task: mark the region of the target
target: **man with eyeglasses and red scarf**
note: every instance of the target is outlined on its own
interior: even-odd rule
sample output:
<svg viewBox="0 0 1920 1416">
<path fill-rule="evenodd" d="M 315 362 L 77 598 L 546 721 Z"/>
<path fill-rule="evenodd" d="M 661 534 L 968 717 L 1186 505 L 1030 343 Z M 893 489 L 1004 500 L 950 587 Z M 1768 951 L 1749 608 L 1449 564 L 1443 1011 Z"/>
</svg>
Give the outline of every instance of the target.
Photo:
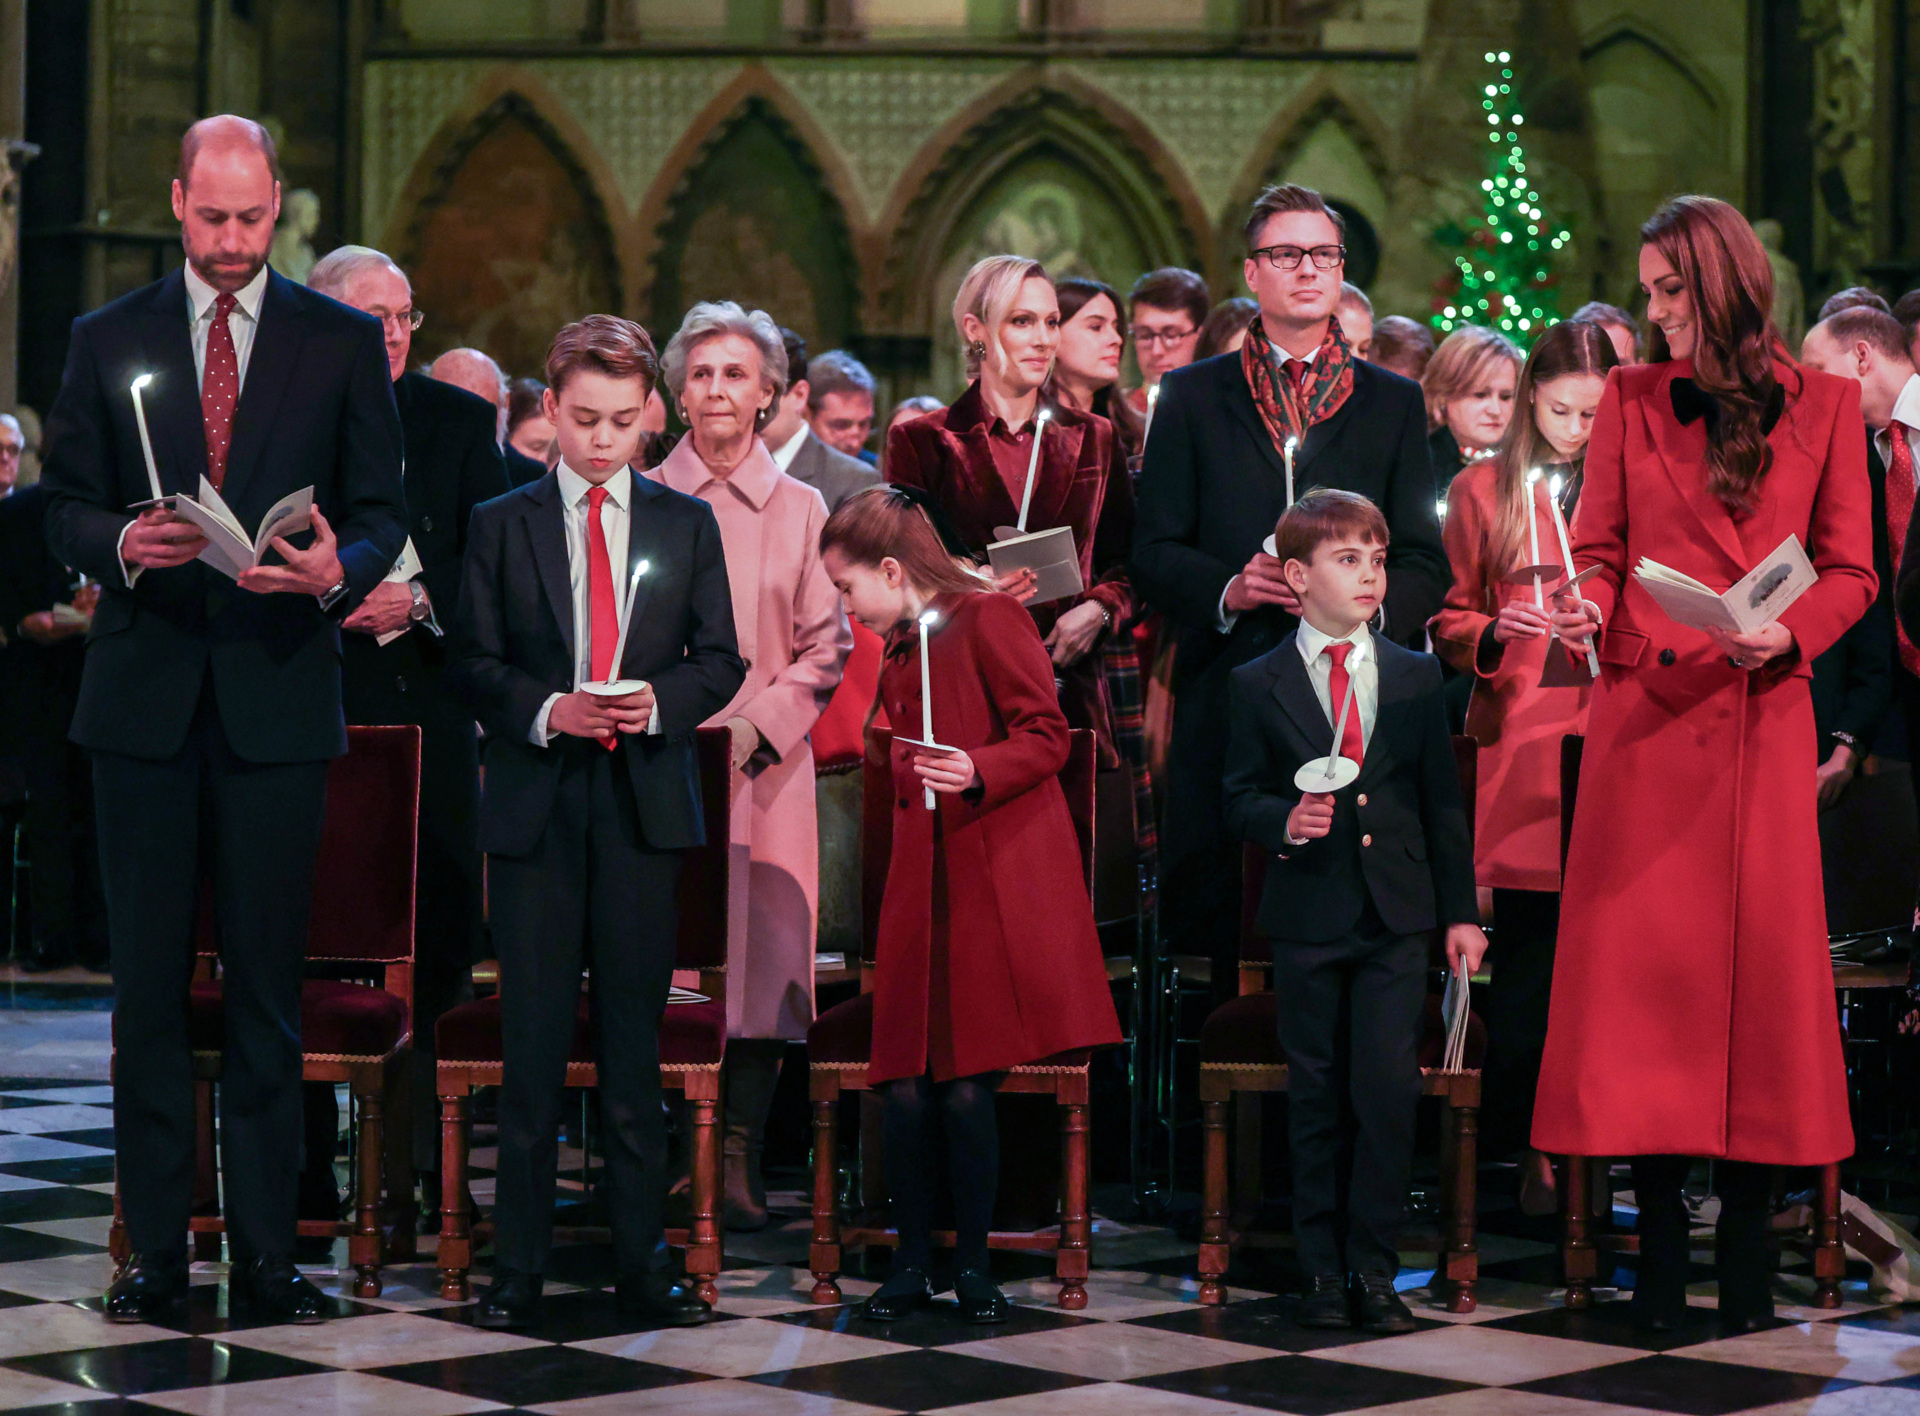
<svg viewBox="0 0 1920 1416">
<path fill-rule="evenodd" d="M 1228 681 L 1231 670 L 1270 650 L 1295 628 L 1298 603 L 1276 560 L 1259 549 L 1288 503 L 1287 446 L 1292 441 L 1292 480 L 1296 495 L 1316 485 L 1361 493 L 1381 507 L 1391 532 L 1382 634 L 1397 642 L 1421 648 L 1427 619 L 1439 608 L 1449 581 L 1419 385 L 1356 357 L 1336 317 L 1344 272 L 1343 220 L 1316 191 L 1289 184 L 1268 188 L 1254 203 L 1246 228 L 1245 280 L 1261 308 L 1242 349 L 1168 372 L 1163 380 L 1140 473 L 1132 572 L 1137 590 L 1178 627 L 1173 725 L 1163 839 L 1163 928 L 1170 951 L 1211 957 L 1216 995 L 1231 996 L 1236 978 L 1240 851 L 1223 833 L 1221 796 L 1228 735 Z"/>
</svg>

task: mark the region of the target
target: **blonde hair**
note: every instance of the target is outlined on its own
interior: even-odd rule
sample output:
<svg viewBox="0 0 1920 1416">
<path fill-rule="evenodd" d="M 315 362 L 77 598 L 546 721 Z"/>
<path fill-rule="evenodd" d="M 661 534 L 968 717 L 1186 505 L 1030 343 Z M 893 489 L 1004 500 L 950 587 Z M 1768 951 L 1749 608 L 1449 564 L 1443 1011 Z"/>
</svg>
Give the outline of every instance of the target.
<svg viewBox="0 0 1920 1416">
<path fill-rule="evenodd" d="M 979 377 L 981 360 L 974 352 L 965 330 L 965 316 L 972 315 L 985 327 L 990 350 L 998 346 L 998 329 L 1010 313 L 1026 280 L 1036 278 L 1051 281 L 1040 261 L 1008 254 L 984 257 L 973 265 L 961 282 L 952 307 L 952 320 L 966 352 L 966 367 L 969 380 Z"/>
<path fill-rule="evenodd" d="M 1519 349 L 1503 333 L 1486 327 L 1467 325 L 1454 329 L 1435 349 L 1421 378 L 1430 427 L 1437 427 L 1444 421 L 1446 405 L 1453 398 L 1469 391 L 1496 360 L 1505 358 L 1518 370 L 1524 362 Z"/>
</svg>

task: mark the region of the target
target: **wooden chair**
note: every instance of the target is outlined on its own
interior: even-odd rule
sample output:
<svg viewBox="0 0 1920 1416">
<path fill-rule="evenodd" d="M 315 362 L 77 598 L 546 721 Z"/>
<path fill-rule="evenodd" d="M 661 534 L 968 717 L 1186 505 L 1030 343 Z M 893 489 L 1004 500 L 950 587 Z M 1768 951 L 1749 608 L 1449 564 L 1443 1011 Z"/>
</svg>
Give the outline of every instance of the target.
<svg viewBox="0 0 1920 1416">
<path fill-rule="evenodd" d="M 328 978 L 305 979 L 301 1007 L 303 1081 L 349 1085 L 355 1137 L 354 1220 L 299 1220 L 301 1237 L 348 1237 L 356 1297 L 378 1297 L 383 1256 L 380 1214 L 385 1102 L 410 1051 L 420 744 L 420 729 L 412 726 L 349 727 L 347 753 L 329 766 L 322 831 L 316 862 L 307 954 L 310 963 L 382 978 L 379 986 Z M 221 983 L 208 967 L 191 987 L 189 1014 L 193 1077 L 202 1090 L 198 1193 L 215 1196 L 211 1115 L 205 1089 L 220 1079 L 224 1036 L 224 997 Z M 196 952 L 209 964 L 218 957 L 220 941 L 208 890 L 204 888 Z M 190 1218 L 190 1232 L 216 1243 L 226 1224 L 216 1206 Z M 118 1263 L 128 1256 L 117 1181 L 108 1248 Z"/>
<path fill-rule="evenodd" d="M 864 782 L 863 879 L 864 905 L 860 995 L 821 1014 L 809 1028 L 808 1043 L 814 1133 L 811 1265 L 814 1303 L 833 1304 L 843 1301 L 837 1281 L 844 1249 L 896 1245 L 899 1237 L 878 1211 L 855 1211 L 843 1225 L 837 1202 L 836 1125 L 839 1099 L 847 1092 L 866 1092 L 873 1023 L 872 991 L 880 904 L 890 857 L 894 793 L 889 773 L 869 760 Z M 1054 1254 L 1059 1306 L 1072 1311 L 1086 1307 L 1091 1235 L 1089 1135 L 1090 1053 L 1081 1049 L 1010 1069 L 999 1082 L 997 1092 L 1051 1095 L 1060 1109 L 1062 1170 L 1059 1224 L 1032 1231 L 994 1231 L 989 1236 L 990 1248 Z M 1093 882 L 1095 762 L 1094 735 L 1088 730 L 1074 730 L 1060 778 L 1081 848 L 1090 900 Z M 891 749 L 891 731 L 874 729 L 874 754 L 884 764 Z M 934 1233 L 934 1243 L 948 1247 L 955 1241 L 951 1230 Z"/>
<path fill-rule="evenodd" d="M 1579 1311 L 1590 1307 L 1600 1251 L 1639 1254 L 1638 1233 L 1594 1230 L 1590 1157 L 1570 1155 L 1565 1158 L 1562 1256 L 1565 1281 L 1564 1306 Z M 1815 1279 L 1814 1308 L 1831 1310 L 1842 1305 L 1839 1287 L 1845 1268 L 1845 1253 L 1839 1237 L 1840 1207 L 1840 1170 L 1837 1162 L 1817 1168 L 1813 1227 L 1809 1237 L 1782 1236 L 1781 1247 L 1799 1247 L 1807 1253 Z M 1561 771 L 1562 871 L 1571 839 L 1584 743 L 1583 735 L 1568 734 L 1562 740 Z"/>
<path fill-rule="evenodd" d="M 679 893 L 677 972 L 697 971 L 706 1002 L 668 1005 L 661 1022 L 659 1042 L 662 1087 L 680 1092 L 689 1104 L 692 1126 L 689 1228 L 668 1228 L 666 1242 L 685 1250 L 685 1268 L 701 1298 L 715 1302 L 722 1255 L 716 1216 L 720 1169 L 718 1119 L 726 1024 L 731 736 L 725 727 L 698 728 L 696 747 L 708 843 L 686 853 Z M 443 1299 L 469 1298 L 474 1246 L 491 1235 L 492 1224 L 467 1212 L 470 1095 L 476 1086 L 499 1086 L 504 1073 L 501 1011 L 498 995 L 460 1005 L 442 1017 L 436 1031 L 442 1142 L 442 1220 L 437 1258 Z M 597 1086 L 586 991 L 583 987 L 565 1079 L 568 1089 Z M 561 1227 L 555 1237 L 568 1241 L 605 1240 L 606 1230 Z"/>
<path fill-rule="evenodd" d="M 1267 853 L 1249 844 L 1244 853 L 1239 996 L 1215 1010 L 1201 1029 L 1199 1090 L 1203 1132 L 1202 1228 L 1198 1266 L 1202 1304 L 1225 1302 L 1224 1278 L 1234 1245 L 1254 1238 L 1235 1223 L 1236 1216 L 1249 1222 L 1258 1205 L 1260 1183 L 1259 1094 L 1286 1092 L 1289 1070 L 1279 1044 L 1270 944 L 1254 927 L 1267 863 Z M 1446 1033 L 1438 997 L 1429 994 L 1420 1053 L 1423 1095 L 1444 1101 L 1440 1171 L 1445 1232 L 1436 1238 L 1435 1292 L 1445 1291 L 1449 1312 L 1473 1312 L 1478 1271 L 1476 1236 L 1478 1116 L 1486 1032 L 1477 1014 L 1470 1018 L 1467 1071 L 1440 1071 Z M 1477 743 L 1456 735 L 1453 746 L 1469 826 L 1475 820 Z M 1239 1152 L 1233 1188 L 1238 1198 L 1229 1211 L 1228 1102 L 1236 1102 Z"/>
</svg>

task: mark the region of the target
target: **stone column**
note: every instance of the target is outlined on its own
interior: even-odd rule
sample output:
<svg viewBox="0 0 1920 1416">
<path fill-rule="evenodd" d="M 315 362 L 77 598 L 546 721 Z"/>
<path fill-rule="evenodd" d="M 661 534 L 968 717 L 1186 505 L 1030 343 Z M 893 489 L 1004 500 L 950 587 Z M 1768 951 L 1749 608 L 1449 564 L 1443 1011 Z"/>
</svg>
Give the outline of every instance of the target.
<svg viewBox="0 0 1920 1416">
<path fill-rule="evenodd" d="M 26 0 L 0 0 L 0 163 L 12 160 L 4 148 L 9 140 L 24 138 L 24 102 L 26 30 Z M 10 211 L 0 211 L 0 222 L 14 222 L 14 266 L 0 287 L 0 410 L 11 410 L 17 399 L 18 269 L 18 203 L 16 199 Z"/>
</svg>

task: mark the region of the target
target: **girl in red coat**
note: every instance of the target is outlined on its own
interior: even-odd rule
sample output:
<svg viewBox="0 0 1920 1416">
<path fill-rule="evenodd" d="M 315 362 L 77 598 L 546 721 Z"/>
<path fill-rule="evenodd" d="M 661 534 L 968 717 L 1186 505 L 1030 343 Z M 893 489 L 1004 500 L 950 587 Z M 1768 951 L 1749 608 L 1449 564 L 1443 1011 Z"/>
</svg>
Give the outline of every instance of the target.
<svg viewBox="0 0 1920 1416">
<path fill-rule="evenodd" d="M 1084 882 L 1084 864 L 1057 775 L 1067 758 L 1068 730 L 1054 687 L 1052 663 L 1028 612 L 956 560 L 957 547 L 935 530 L 930 499 L 913 488 L 873 488 L 850 497 L 827 521 L 821 537 L 822 561 L 852 617 L 887 639 L 879 699 L 896 731 L 891 766 L 895 787 L 892 852 L 878 932 L 870 1082 L 883 1097 L 886 1176 L 899 1238 L 892 1277 L 865 1303 L 865 1316 L 883 1321 L 900 1318 L 930 1300 L 931 1128 L 944 1131 L 956 1230 L 954 1289 L 964 1321 L 1004 1322 L 1008 1305 L 989 1276 L 987 1236 L 998 1177 L 993 1074 L 1056 1054 L 1118 1043 L 1120 1035 Z M 919 620 L 930 610 L 938 617 L 927 639 L 934 735 L 951 753 L 919 751 L 903 742 L 923 725 Z"/>
<path fill-rule="evenodd" d="M 1572 518 L 1580 491 L 1582 461 L 1615 352 L 1602 326 L 1576 319 L 1553 326 L 1536 342 L 1519 377 L 1513 419 L 1493 456 L 1470 463 L 1451 483 L 1443 534 L 1454 577 L 1442 611 L 1430 622 L 1437 653 L 1473 684 L 1465 731 L 1479 743 L 1475 870 L 1477 884 L 1492 891 L 1495 926 L 1481 1142 L 1487 1152 L 1506 1154 L 1527 1147 L 1545 1035 L 1560 901 L 1560 761 L 1563 736 L 1584 731 L 1590 679 L 1583 659 L 1576 670 L 1551 638 L 1548 613 L 1531 582 L 1512 579 L 1516 568 L 1563 559 L 1549 497 L 1557 497 L 1562 518 Z M 1529 1151 L 1523 1164 L 1519 1202 L 1524 1213 L 1544 1215 L 1555 1211 L 1554 1174 L 1541 1152 Z M 1543 685 L 1543 671 L 1558 670 L 1553 686 Z"/>
<path fill-rule="evenodd" d="M 1582 602 L 1555 609 L 1553 628 L 1570 648 L 1597 634 L 1602 676 L 1593 692 L 1577 813 L 1568 858 L 1547 1041 L 1535 1113 L 1534 1144 L 1546 1152 L 1632 1157 L 1642 1245 L 1635 1317 L 1653 1329 L 1677 1325 L 1686 1311 L 1688 1217 L 1680 1191 L 1692 1157 L 1714 1157 L 1722 1207 L 1716 1239 L 1721 1319 L 1736 1329 L 1754 1329 L 1772 1312 L 1766 1243 L 1771 1167 L 1836 1163 L 1853 1149 L 1823 910 L 1809 685 L 1812 662 L 1867 610 L 1874 594 L 1869 488 L 1857 383 L 1794 365 L 1771 322 L 1772 278 L 1764 248 L 1735 208 L 1706 197 L 1680 197 L 1643 227 L 1639 274 L 1649 302 L 1651 364 L 1614 372 L 1596 418 L 1574 532 L 1575 564 L 1600 567 Z M 1669 620 L 1630 572 L 1643 555 L 1719 589 L 1738 581 L 1791 533 L 1803 543 L 1819 578 L 1776 622 L 1750 634 L 1704 633 Z"/>
</svg>

